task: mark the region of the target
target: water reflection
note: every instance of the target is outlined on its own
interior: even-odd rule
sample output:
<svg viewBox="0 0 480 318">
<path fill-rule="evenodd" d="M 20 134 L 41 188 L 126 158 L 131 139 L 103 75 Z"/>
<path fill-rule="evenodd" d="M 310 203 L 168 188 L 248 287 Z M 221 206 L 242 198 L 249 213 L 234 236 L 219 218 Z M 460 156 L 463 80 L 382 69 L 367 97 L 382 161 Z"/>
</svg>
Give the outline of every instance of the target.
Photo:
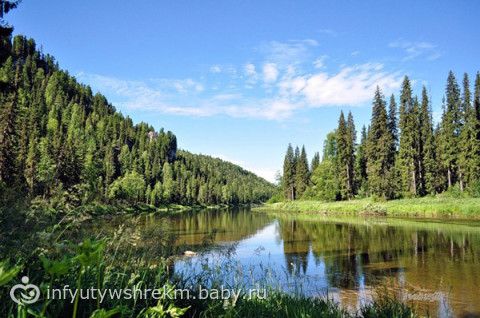
<svg viewBox="0 0 480 318">
<path fill-rule="evenodd" d="M 172 220 L 177 236 L 177 243 L 192 247 L 205 246 L 206 241 L 217 246 L 233 246 L 233 259 L 244 276 L 259 278 L 267 267 L 275 272 L 275 280 L 288 290 L 292 281 L 300 282 L 303 292 L 314 295 L 327 291 L 338 300 L 345 304 L 356 307 L 371 298 L 374 287 L 382 285 L 436 315 L 454 313 L 458 316 L 480 314 L 479 276 L 480 246 L 480 228 L 475 224 L 448 224 L 424 221 L 384 220 L 354 218 L 334 220 L 329 219 L 303 220 L 292 218 L 273 218 L 266 215 L 244 211 L 221 212 L 215 211 L 176 217 Z M 202 256 L 192 259 L 179 259 L 175 265 L 178 272 L 203 271 L 205 263 L 212 267 L 222 268 L 222 272 L 226 272 L 226 257 L 217 250 L 208 248 Z"/>
</svg>

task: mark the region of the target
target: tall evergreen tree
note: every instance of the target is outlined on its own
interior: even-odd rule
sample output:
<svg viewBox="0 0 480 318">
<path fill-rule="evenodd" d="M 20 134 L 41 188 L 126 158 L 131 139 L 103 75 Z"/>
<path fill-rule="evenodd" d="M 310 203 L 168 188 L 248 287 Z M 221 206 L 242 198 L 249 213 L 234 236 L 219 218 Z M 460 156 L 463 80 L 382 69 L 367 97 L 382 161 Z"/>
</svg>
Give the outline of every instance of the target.
<svg viewBox="0 0 480 318">
<path fill-rule="evenodd" d="M 462 125 L 461 105 L 460 90 L 454 75 L 452 71 L 450 71 L 448 76 L 446 90 L 446 103 L 442 117 L 441 126 L 439 145 L 440 151 L 440 161 L 447 174 L 447 186 L 450 187 L 456 183 L 459 179 L 458 170 L 458 159 L 460 147 L 459 137 Z"/>
<path fill-rule="evenodd" d="M 425 85 L 422 90 L 422 97 L 420 114 L 419 119 L 420 119 L 421 151 L 422 166 L 423 170 L 422 173 L 423 177 L 422 177 L 424 194 L 428 193 L 432 194 L 436 192 L 438 186 L 437 177 L 436 149 L 433 125 L 432 113 L 429 99 Z"/>
<path fill-rule="evenodd" d="M 372 194 L 381 197 L 388 198 L 390 193 L 388 176 L 390 172 L 391 168 L 389 164 L 389 159 L 388 155 L 390 150 L 390 133 L 388 129 L 388 118 L 386 108 L 386 103 L 380 90 L 377 86 L 373 102 L 372 116 L 370 129 L 368 134 L 367 147 L 367 168 L 369 188 Z"/>
<path fill-rule="evenodd" d="M 289 200 L 295 200 L 295 155 L 291 144 L 289 144 L 287 150 L 284 160 L 283 169 L 283 177 L 282 182 L 285 198 Z"/>
<path fill-rule="evenodd" d="M 396 158 L 397 151 L 399 139 L 398 134 L 397 106 L 394 94 L 392 94 L 390 98 L 388 116 L 388 130 L 390 134 L 391 141 L 390 142 L 391 147 L 389 156 L 392 161 L 391 163 L 392 165 Z"/>
<path fill-rule="evenodd" d="M 304 146 L 302 146 L 300 155 L 296 162 L 295 173 L 295 179 L 296 197 L 300 198 L 303 195 L 309 184 L 310 176 L 306 151 Z"/>
<path fill-rule="evenodd" d="M 477 91 L 479 83 L 476 83 L 475 88 L 473 106 L 472 105 L 470 87 L 470 82 L 467 74 L 465 72 L 463 82 L 462 108 L 464 116 L 464 123 L 460 135 L 459 175 L 461 188 L 463 189 L 464 183 L 468 187 L 475 187 L 476 180 L 479 180 L 480 176 L 480 141 L 478 137 L 480 125 L 476 110 L 476 100 L 478 92 Z M 476 81 L 478 81 L 478 75 Z"/>
<path fill-rule="evenodd" d="M 319 152 L 315 152 L 315 153 L 312 159 L 310 168 L 310 172 L 313 173 L 318 166 L 320 162 L 320 157 Z"/>
<path fill-rule="evenodd" d="M 365 126 L 363 126 L 361 131 L 361 135 L 360 142 L 357 147 L 356 153 L 355 170 L 356 183 L 356 187 L 359 191 L 360 194 L 365 195 L 368 193 L 367 174 L 367 130 Z"/>
<path fill-rule="evenodd" d="M 419 158 L 418 154 L 419 150 L 418 146 L 419 132 L 418 118 L 419 108 L 418 102 L 413 98 L 410 80 L 405 76 L 402 86 L 400 98 L 400 112 L 399 125 L 401 132 L 400 136 L 399 153 L 397 164 L 402 181 L 402 188 L 405 194 L 413 195 L 415 196 L 420 193 L 418 192 L 419 188 L 418 184 L 419 180 Z"/>
</svg>

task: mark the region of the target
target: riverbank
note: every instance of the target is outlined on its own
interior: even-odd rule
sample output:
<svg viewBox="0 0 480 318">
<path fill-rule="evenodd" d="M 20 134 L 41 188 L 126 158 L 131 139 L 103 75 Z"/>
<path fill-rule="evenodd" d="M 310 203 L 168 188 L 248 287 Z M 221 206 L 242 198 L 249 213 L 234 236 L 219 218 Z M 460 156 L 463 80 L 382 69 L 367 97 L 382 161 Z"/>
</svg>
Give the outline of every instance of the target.
<svg viewBox="0 0 480 318">
<path fill-rule="evenodd" d="M 327 215 L 367 215 L 406 217 L 422 217 L 455 218 L 480 219 L 480 198 L 459 198 L 437 197 L 425 197 L 419 198 L 401 199 L 382 202 L 375 201 L 369 198 L 344 201 L 327 202 L 321 201 L 302 201 L 304 200 L 269 203 L 253 208 L 253 210 L 264 211 L 310 213 L 317 213 Z"/>
<path fill-rule="evenodd" d="M 24 209 L 30 210 L 35 214 L 58 215 L 62 216 L 67 215 L 109 216 L 128 214 L 133 215 L 157 213 L 164 215 L 171 215 L 180 213 L 196 211 L 208 209 L 224 209 L 233 207 L 225 204 L 209 205 L 203 205 L 197 204 L 193 205 L 167 204 L 155 206 L 142 203 L 134 204 L 127 204 L 122 202 L 106 203 L 92 203 L 75 206 L 64 205 L 53 207 L 45 201 L 34 201 L 29 204 L 24 206 Z"/>
</svg>

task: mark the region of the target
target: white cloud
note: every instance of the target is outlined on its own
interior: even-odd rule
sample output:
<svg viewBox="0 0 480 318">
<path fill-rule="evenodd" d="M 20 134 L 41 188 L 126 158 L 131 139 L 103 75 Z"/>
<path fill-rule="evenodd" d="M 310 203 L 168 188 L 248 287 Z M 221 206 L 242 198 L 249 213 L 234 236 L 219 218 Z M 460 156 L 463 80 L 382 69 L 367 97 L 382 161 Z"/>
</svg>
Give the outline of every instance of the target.
<svg viewBox="0 0 480 318">
<path fill-rule="evenodd" d="M 358 105 L 367 102 L 371 100 L 376 86 L 379 86 L 385 93 L 389 93 L 398 88 L 401 82 L 401 75 L 394 73 L 390 73 L 383 70 L 384 65 L 376 63 L 369 63 L 353 66 L 344 66 L 337 74 L 330 74 L 326 72 L 319 72 L 314 74 L 294 77 L 282 80 L 279 85 L 284 95 L 304 98 L 307 106 L 312 107 L 354 105 Z"/>
<path fill-rule="evenodd" d="M 325 67 L 325 62 L 328 57 L 327 55 L 322 55 L 313 62 L 315 68 L 320 69 Z"/>
<path fill-rule="evenodd" d="M 251 63 L 247 63 L 244 67 L 245 73 L 248 77 L 255 77 L 257 75 L 256 70 L 256 69 L 255 65 Z"/>
<path fill-rule="evenodd" d="M 169 114 L 203 117 L 207 116 L 222 115 L 238 118 L 252 118 L 281 121 L 292 117 L 297 110 L 308 107 L 359 105 L 371 101 L 376 86 L 380 87 L 386 95 L 401 87 L 401 74 L 385 71 L 383 65 L 378 63 L 369 63 L 351 66 L 344 66 L 336 73 L 320 71 L 310 74 L 298 74 L 293 66 L 289 67 L 281 73 L 274 63 L 265 63 L 263 69 L 263 75 L 265 82 L 269 84 L 270 92 L 262 96 L 246 96 L 232 88 L 206 89 L 202 83 L 189 79 L 161 79 L 145 81 L 129 81 L 98 75 L 78 74 L 80 78 L 106 94 L 111 93 L 110 99 L 118 106 L 130 109 L 157 111 Z"/>
<path fill-rule="evenodd" d="M 265 63 L 263 67 L 263 77 L 264 81 L 268 83 L 276 81 L 279 74 L 276 64 L 272 63 Z"/>
<path fill-rule="evenodd" d="M 133 81 L 92 74 L 79 74 L 80 78 L 107 95 L 116 106 L 132 109 L 155 111 L 170 114 L 190 116 L 211 116 L 220 115 L 238 118 L 251 118 L 281 121 L 291 118 L 299 109 L 316 107 L 358 105 L 370 103 L 376 86 L 380 87 L 386 96 L 399 88 L 401 81 L 400 73 L 387 70 L 381 63 L 368 63 L 352 65 L 343 65 L 335 72 L 330 64 L 327 72 L 327 64 L 330 60 L 327 55 L 315 54 L 316 60 L 311 49 L 319 44 L 314 40 L 303 40 L 283 42 L 270 42 L 266 57 L 262 55 L 263 63 L 258 64 L 250 62 L 242 65 L 213 65 L 208 73 L 221 71 L 219 76 L 202 76 L 199 81 L 191 78 L 179 79 L 151 79 L 143 81 Z M 404 47 L 408 51 L 408 45 L 397 43 L 391 47 Z M 426 49 L 432 46 L 424 44 L 415 46 Z M 305 66 L 310 71 L 306 73 Z"/>
<path fill-rule="evenodd" d="M 213 73 L 220 73 L 222 70 L 220 66 L 218 65 L 214 65 L 210 67 L 210 72 Z"/>
<path fill-rule="evenodd" d="M 91 85 L 93 89 L 101 91 L 108 96 L 115 106 L 123 108 L 137 110 L 156 111 L 169 114 L 202 117 L 218 115 L 224 115 L 237 118 L 254 118 L 272 120 L 283 120 L 292 116 L 294 110 L 301 107 L 300 103 L 295 103 L 288 100 L 276 97 L 266 98 L 244 98 L 240 93 L 222 93 L 213 95 L 203 96 L 203 85 L 192 80 L 181 80 L 175 79 L 171 80 L 161 79 L 146 81 L 132 81 L 94 74 L 78 73 L 77 77 Z M 179 101 L 177 96 L 186 95 Z"/>
<path fill-rule="evenodd" d="M 271 41 L 261 46 L 260 51 L 263 52 L 267 61 L 274 63 L 282 67 L 287 65 L 294 64 L 302 63 L 310 57 L 311 53 L 310 48 L 318 46 L 318 42 L 313 39 L 305 39 L 303 40 L 294 40 L 286 42 Z"/>
<path fill-rule="evenodd" d="M 403 61 L 411 60 L 417 58 L 424 58 L 428 60 L 435 60 L 441 57 L 441 53 L 438 50 L 437 46 L 429 42 L 413 42 L 401 40 L 399 40 L 389 43 L 389 47 L 394 48 L 398 48 L 403 50 L 405 54 Z"/>
</svg>

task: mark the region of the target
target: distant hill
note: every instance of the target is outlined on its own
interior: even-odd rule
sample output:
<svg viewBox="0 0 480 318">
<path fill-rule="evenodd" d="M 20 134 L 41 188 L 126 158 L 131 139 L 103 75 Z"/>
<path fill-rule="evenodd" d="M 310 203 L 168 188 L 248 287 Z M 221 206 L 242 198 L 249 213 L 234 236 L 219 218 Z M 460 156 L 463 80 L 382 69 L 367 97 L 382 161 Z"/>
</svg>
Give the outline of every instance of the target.
<svg viewBox="0 0 480 318">
<path fill-rule="evenodd" d="M 47 200 L 65 200 L 72 204 L 120 200 L 135 203 L 142 202 L 157 205 L 170 203 L 191 204 L 236 204 L 266 201 L 275 189 L 272 184 L 234 164 L 215 158 L 177 150 L 177 138 L 172 132 L 161 129 L 157 131 L 147 123 L 133 124 L 132 120 L 117 111 L 102 94 L 93 94 L 90 87 L 77 82 L 75 78 L 58 66 L 53 57 L 37 50 L 33 39 L 17 36 L 12 41 L 4 36 L 0 53 L 0 176 L 0 189 L 15 188 L 30 198 L 41 197 Z"/>
</svg>

